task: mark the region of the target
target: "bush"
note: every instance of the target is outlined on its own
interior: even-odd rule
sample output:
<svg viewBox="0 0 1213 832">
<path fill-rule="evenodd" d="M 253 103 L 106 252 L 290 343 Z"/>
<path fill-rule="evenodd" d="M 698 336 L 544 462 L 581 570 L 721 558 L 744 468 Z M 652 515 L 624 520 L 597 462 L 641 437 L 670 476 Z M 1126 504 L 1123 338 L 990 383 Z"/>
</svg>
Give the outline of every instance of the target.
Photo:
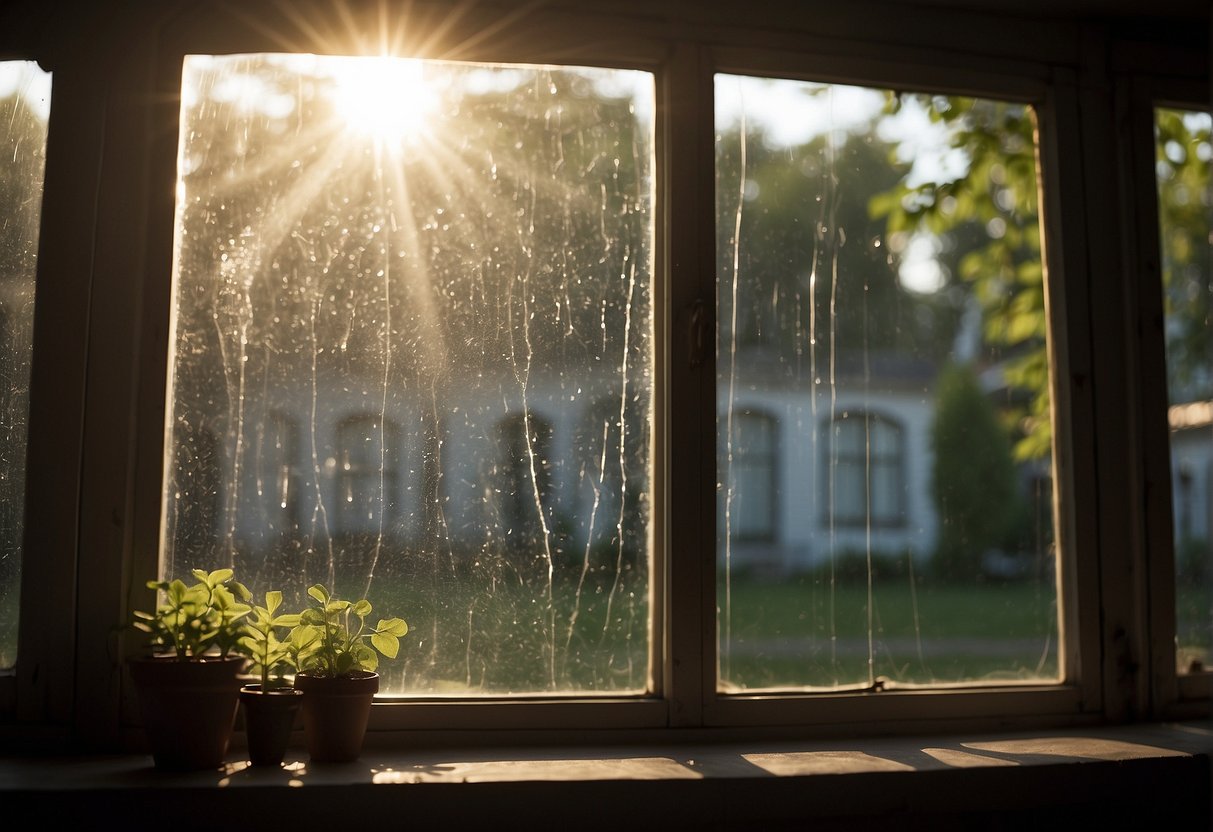
<svg viewBox="0 0 1213 832">
<path fill-rule="evenodd" d="M 980 576 L 984 552 L 1005 544 L 1022 512 L 1010 437 L 999 421 L 997 412 L 969 368 L 956 365 L 945 369 L 939 377 L 932 440 L 934 455 L 932 493 L 940 523 L 937 554 L 932 567 L 939 576 L 951 580 L 971 580 Z"/>
</svg>

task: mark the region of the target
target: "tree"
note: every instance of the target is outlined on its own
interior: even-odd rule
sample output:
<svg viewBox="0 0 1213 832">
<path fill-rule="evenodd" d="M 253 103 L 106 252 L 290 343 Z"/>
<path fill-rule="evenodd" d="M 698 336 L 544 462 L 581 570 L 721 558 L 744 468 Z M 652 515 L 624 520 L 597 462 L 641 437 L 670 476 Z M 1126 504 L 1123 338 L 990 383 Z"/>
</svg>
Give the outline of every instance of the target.
<svg viewBox="0 0 1213 832">
<path fill-rule="evenodd" d="M 1210 239 L 1210 121 L 1207 116 L 1188 114 L 1173 110 L 1158 110 L 1156 119 L 1157 139 L 1157 170 L 1165 311 L 1167 322 L 1168 381 L 1170 400 L 1178 404 L 1213 396 L 1213 280 Z"/>
<path fill-rule="evenodd" d="M 1003 362 L 1006 383 L 1029 394 L 1011 403 L 1023 431 L 1015 446 L 1016 457 L 1022 461 L 1047 456 L 1051 448 L 1043 273 L 1040 251 L 1034 116 L 1030 108 L 1023 105 L 960 97 L 917 95 L 914 99 L 925 108 L 932 122 L 945 124 L 951 131 L 950 147 L 963 165 L 950 177 L 911 185 L 905 180 L 869 203 L 873 215 L 885 218 L 889 233 L 931 233 L 945 238 L 944 250 L 953 252 L 944 264 L 978 303 L 983 313 L 983 338 L 987 360 Z M 902 105 L 902 99 L 891 97 L 889 111 L 895 113 Z"/>
<path fill-rule="evenodd" d="M 937 387 L 935 417 L 931 433 L 934 456 L 932 494 L 940 524 L 935 567 L 940 576 L 952 580 L 972 579 L 980 574 L 982 554 L 1003 543 L 1012 532 L 1020 511 L 1016 474 L 1008 433 L 999 421 L 997 412 L 970 368 L 952 364 L 941 373 Z"/>
<path fill-rule="evenodd" d="M 894 146 L 880 139 L 870 125 L 853 133 L 816 135 L 800 146 L 782 146 L 770 141 L 761 128 L 749 125 L 744 138 L 736 128 L 721 134 L 716 142 L 719 316 L 720 340 L 723 350 L 760 346 L 784 363 L 794 361 L 813 352 L 819 367 L 827 367 L 832 352 L 841 360 L 867 353 L 901 353 L 936 362 L 947 357 L 959 311 L 942 296 L 913 293 L 899 280 L 899 256 L 888 247 L 883 220 L 869 213 L 869 203 L 902 183 L 910 166 L 895 159 Z"/>
<path fill-rule="evenodd" d="M 906 180 L 869 202 L 873 216 L 885 218 L 889 232 L 930 232 L 950 239 L 955 259 L 951 264 L 982 307 L 985 343 L 994 359 L 1003 360 L 1006 383 L 1024 394 L 1008 401 L 1021 427 L 1014 454 L 1021 461 L 1044 458 L 1052 449 L 1043 275 L 1038 214 L 1034 115 L 1027 106 L 961 97 L 914 95 L 933 121 L 951 127 L 951 147 L 963 161 L 962 169 L 953 176 L 911 186 Z M 1167 313 L 1168 377 L 1173 401 L 1213 395 L 1213 327 L 1209 326 L 1213 286 L 1210 282 L 1209 212 L 1210 120 L 1161 109 L 1157 115 L 1158 148 L 1157 165 L 1163 249 L 1163 288 Z M 890 113 L 902 106 L 903 99 L 890 98 Z"/>
</svg>

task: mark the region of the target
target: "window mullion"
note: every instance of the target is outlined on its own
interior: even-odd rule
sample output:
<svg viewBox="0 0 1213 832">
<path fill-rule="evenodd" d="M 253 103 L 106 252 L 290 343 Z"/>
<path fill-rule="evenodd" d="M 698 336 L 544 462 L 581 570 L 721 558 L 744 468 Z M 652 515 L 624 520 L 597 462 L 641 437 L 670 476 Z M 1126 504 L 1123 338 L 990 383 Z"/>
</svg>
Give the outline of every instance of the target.
<svg viewBox="0 0 1213 832">
<path fill-rule="evenodd" d="M 1091 385 L 1077 381 L 1090 378 L 1093 368 L 1089 310 L 1092 290 L 1087 277 L 1090 267 L 1086 224 L 1083 218 L 1084 183 L 1080 91 L 1073 74 L 1059 70 L 1039 120 L 1048 317 L 1054 337 L 1050 340 L 1050 360 L 1054 377 L 1055 509 L 1058 519 L 1057 535 L 1062 634 L 1062 678 L 1081 687 L 1083 711 L 1100 707 L 1101 681 L 1100 605 L 1098 527 L 1098 498 L 1094 435 L 1095 414 Z"/>
<path fill-rule="evenodd" d="M 670 725 L 691 726 L 702 722 L 704 703 L 712 696 L 715 682 L 714 571 L 715 533 L 715 441 L 714 268 L 714 210 L 712 78 L 704 50 L 693 43 L 678 44 L 661 77 L 660 161 L 665 165 L 661 179 L 665 242 L 666 307 L 661 319 L 665 326 L 663 366 L 668 374 L 668 400 L 661 411 L 665 424 L 667 487 L 664 539 L 667 598 L 663 692 L 670 702 Z"/>
<path fill-rule="evenodd" d="M 101 172 L 100 148 L 106 98 L 99 91 L 101 74 L 82 57 L 80 65 L 67 59 L 51 68 L 54 75 L 37 280 L 26 483 L 25 557 L 18 657 L 17 720 L 65 728 L 72 718 L 76 643 L 76 578 L 79 538 L 81 427 L 84 407 L 90 288 L 92 283 L 91 242 L 97 207 L 92 200 L 77 198 L 96 184 Z"/>
</svg>

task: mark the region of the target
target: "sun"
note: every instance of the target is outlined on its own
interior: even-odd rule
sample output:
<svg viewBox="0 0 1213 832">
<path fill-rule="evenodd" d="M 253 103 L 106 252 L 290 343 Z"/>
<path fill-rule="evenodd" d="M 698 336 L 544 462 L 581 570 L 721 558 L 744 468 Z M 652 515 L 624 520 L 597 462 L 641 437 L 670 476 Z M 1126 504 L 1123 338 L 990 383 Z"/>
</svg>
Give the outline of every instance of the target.
<svg viewBox="0 0 1213 832">
<path fill-rule="evenodd" d="M 327 67 L 334 81 L 332 94 L 335 110 L 348 130 L 385 142 L 414 139 L 426 131 L 431 114 L 438 104 L 436 92 L 424 76 L 423 60 L 382 56 L 377 57 L 334 57 Z"/>
</svg>

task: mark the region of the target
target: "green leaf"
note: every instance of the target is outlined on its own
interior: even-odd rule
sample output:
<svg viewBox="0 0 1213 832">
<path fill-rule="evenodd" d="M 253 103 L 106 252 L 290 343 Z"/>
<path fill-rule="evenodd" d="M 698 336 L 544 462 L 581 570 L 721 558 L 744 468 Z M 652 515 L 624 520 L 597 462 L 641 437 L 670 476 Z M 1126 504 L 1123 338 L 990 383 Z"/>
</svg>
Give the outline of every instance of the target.
<svg viewBox="0 0 1213 832">
<path fill-rule="evenodd" d="M 301 614 L 284 614 L 268 621 L 268 627 L 295 627 L 301 622 Z"/>
<path fill-rule="evenodd" d="M 351 655 L 354 657 L 356 663 L 362 670 L 373 671 L 377 670 L 379 662 L 377 653 L 367 645 L 363 644 L 358 644 L 353 647 Z"/>
<path fill-rule="evenodd" d="M 335 671 L 337 675 L 344 675 L 353 670 L 357 669 L 355 657 L 350 653 L 339 653 L 336 658 Z"/>
<path fill-rule="evenodd" d="M 325 606 L 325 613 L 340 613 L 351 607 L 350 601 L 340 600 L 330 600 Z"/>
<path fill-rule="evenodd" d="M 375 629 L 377 632 L 398 637 L 406 635 L 408 631 L 408 627 L 405 621 L 399 618 L 393 618 L 389 619 L 381 619 Z"/>
<path fill-rule="evenodd" d="M 328 593 L 324 586 L 316 583 L 307 590 L 307 594 L 318 602 L 322 604 L 326 603 L 329 597 Z"/>
<path fill-rule="evenodd" d="M 234 574 L 234 570 L 228 568 L 213 571 L 208 576 L 204 573 L 200 580 L 203 580 L 212 586 L 223 584 L 232 578 Z"/>
<path fill-rule="evenodd" d="M 305 648 L 317 641 L 320 637 L 320 631 L 314 627 L 306 624 L 302 624 L 292 629 L 288 636 L 288 641 L 298 649 Z"/>
<path fill-rule="evenodd" d="M 272 617 L 274 613 L 281 605 L 283 596 L 281 591 L 275 590 L 267 591 L 265 596 L 266 608 L 266 617 Z"/>
<path fill-rule="evenodd" d="M 371 642 L 375 648 L 389 658 L 396 658 L 399 648 L 399 639 L 395 636 L 383 633 L 375 633 L 371 635 Z"/>
<path fill-rule="evenodd" d="M 180 606 L 186 599 L 188 592 L 186 585 L 179 579 L 175 579 L 166 588 L 170 603 L 174 606 Z"/>
<path fill-rule="evenodd" d="M 364 618 L 369 615 L 372 609 L 371 604 L 366 599 L 362 599 L 353 604 L 352 609 L 353 613 L 360 618 Z"/>
<path fill-rule="evenodd" d="M 194 569 L 190 571 L 194 578 L 203 583 L 207 582 L 208 577 L 208 573 L 204 570 L 198 569 Z"/>
</svg>

